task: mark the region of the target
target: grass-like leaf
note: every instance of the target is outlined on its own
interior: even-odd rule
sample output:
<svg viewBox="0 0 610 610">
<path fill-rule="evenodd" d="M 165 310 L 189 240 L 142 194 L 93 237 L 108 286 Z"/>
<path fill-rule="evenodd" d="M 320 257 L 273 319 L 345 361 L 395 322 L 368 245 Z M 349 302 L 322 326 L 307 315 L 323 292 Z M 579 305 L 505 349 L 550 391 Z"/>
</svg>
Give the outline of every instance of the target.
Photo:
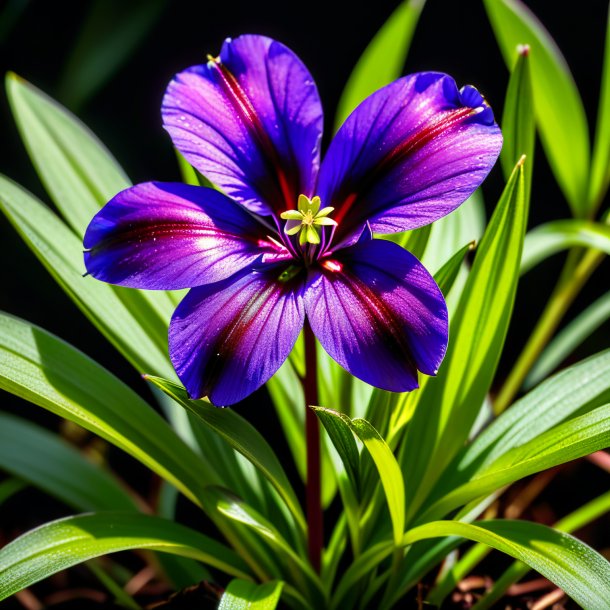
<svg viewBox="0 0 610 610">
<path fill-rule="evenodd" d="M 273 581 L 259 585 L 251 582 L 238 579 L 234 579 L 227 586 L 218 606 L 218 610 L 274 610 L 278 605 L 282 591 L 283 586 L 283 582 L 279 581 Z"/>
<path fill-rule="evenodd" d="M 610 225 L 584 220 L 570 219 L 553 221 L 543 224 L 528 232 L 525 239 L 520 274 L 526 273 L 545 259 L 557 253 L 573 247 L 580 247 L 596 249 L 610 255 Z"/>
<path fill-rule="evenodd" d="M 600 96 L 599 100 L 594 149 L 591 164 L 591 170 L 588 201 L 589 207 L 588 212 L 592 216 L 604 197 L 610 183 L 610 6 L 609 8 L 606 32 L 606 38 Z"/>
<path fill-rule="evenodd" d="M 561 588 L 585 610 L 605 610 L 610 608 L 610 563 L 598 553 L 574 537 L 542 525 L 525 521 L 491 520 L 470 524 L 454 521 L 437 521 L 420 526 L 407 532 L 403 540 L 405 545 L 424 539 L 443 536 L 459 536 L 485 544 L 522 561 Z"/>
<path fill-rule="evenodd" d="M 610 318 L 610 292 L 607 292 L 591 304 L 561 330 L 547 346 L 532 368 L 524 383 L 525 389 L 530 389 L 544 379 L 554 370 L 586 339 Z"/>
<path fill-rule="evenodd" d="M 78 511 L 129 510 L 136 510 L 135 501 L 110 473 L 87 459 L 78 451 L 57 436 L 24 419 L 0 412 L 0 469 L 13 474 L 54 496 Z"/>
<path fill-rule="evenodd" d="M 451 340 L 447 354 L 437 377 L 428 381 L 422 390 L 406 436 L 401 457 L 401 466 L 407 482 L 409 519 L 413 516 L 451 459 L 464 444 L 479 412 L 494 376 L 508 327 L 516 292 L 521 252 L 528 212 L 528 200 L 524 191 L 523 159 L 515 168 L 495 211 L 479 247 L 450 328 Z"/>
<path fill-rule="evenodd" d="M 246 457 L 270 482 L 286 503 L 301 530 L 305 531 L 305 520 L 296 495 L 282 466 L 274 451 L 257 429 L 231 409 L 219 409 L 201 400 L 191 400 L 182 386 L 161 378 L 150 376 L 146 378 L 175 400 L 188 411 L 193 413 L 218 434 L 222 436 L 234 449 Z"/>
<path fill-rule="evenodd" d="M 536 116 L 543 145 L 551 166 L 575 216 L 582 217 L 587 213 L 587 201 L 590 154 L 588 128 L 582 101 L 564 57 L 552 38 L 533 14 L 520 0 L 483 0 L 506 64 L 511 68 L 515 60 L 515 51 L 518 45 L 528 45 L 531 49 L 531 78 Z"/>
<path fill-rule="evenodd" d="M 216 482 L 214 474 L 201 457 L 194 453 L 156 412 L 132 390 L 98 364 L 60 339 L 33 325 L 5 314 L 0 314 L 0 388 L 10 392 L 86 428 L 127 452 L 163 478 L 169 481 L 195 502 L 199 502 L 206 484 Z"/>
<path fill-rule="evenodd" d="M 245 579 L 250 579 L 248 568 L 240 557 L 222 544 L 194 530 L 165 519 L 134 513 L 108 512 L 66 518 L 46 524 L 25 534 L 7 545 L 0 550 L 0 600 L 51 575 L 94 557 L 125 550 L 140 549 L 154 550 L 196 559 L 230 575 Z"/>
<path fill-rule="evenodd" d="M 424 6 L 426 0 L 403 0 L 382 27 L 369 44 L 354 68 L 350 76 L 339 101 L 335 122 L 335 131 L 339 128 L 347 117 L 367 96 L 398 78 L 401 74 L 410 45 L 419 17 Z"/>
</svg>

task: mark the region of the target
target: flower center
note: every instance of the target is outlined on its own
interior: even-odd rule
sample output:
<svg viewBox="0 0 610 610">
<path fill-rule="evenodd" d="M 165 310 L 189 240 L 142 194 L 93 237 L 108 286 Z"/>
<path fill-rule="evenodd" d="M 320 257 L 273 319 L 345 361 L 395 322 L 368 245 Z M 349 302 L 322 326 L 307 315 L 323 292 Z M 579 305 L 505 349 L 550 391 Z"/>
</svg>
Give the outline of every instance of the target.
<svg viewBox="0 0 610 610">
<path fill-rule="evenodd" d="M 321 202 L 319 195 L 311 198 L 301 194 L 298 199 L 297 210 L 289 210 L 281 213 L 280 217 L 286 221 L 284 232 L 289 236 L 299 234 L 299 244 L 303 246 L 308 243 L 316 245 L 320 243 L 320 227 L 325 226 L 336 226 L 337 222 L 328 217 L 330 213 L 334 211 L 334 207 L 325 207 L 320 210 Z"/>
</svg>

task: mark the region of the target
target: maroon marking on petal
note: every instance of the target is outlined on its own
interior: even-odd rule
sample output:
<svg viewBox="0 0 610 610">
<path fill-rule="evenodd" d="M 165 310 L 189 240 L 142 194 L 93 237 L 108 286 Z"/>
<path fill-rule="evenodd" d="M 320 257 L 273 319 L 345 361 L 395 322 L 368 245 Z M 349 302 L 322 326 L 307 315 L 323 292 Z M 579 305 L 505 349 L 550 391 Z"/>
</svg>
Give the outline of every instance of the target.
<svg viewBox="0 0 610 610">
<path fill-rule="evenodd" d="M 400 322 L 375 291 L 366 284 L 359 278 L 346 270 L 342 264 L 337 261 L 329 261 L 342 266 L 342 275 L 360 302 L 369 313 L 369 317 L 377 335 L 381 337 L 384 344 L 391 351 L 404 357 L 407 361 L 408 365 L 413 371 L 417 371 L 417 366 L 413 358 L 406 334 Z M 332 273 L 324 275 L 332 282 L 337 276 L 337 271 L 332 268 Z M 346 310 L 345 315 L 351 315 Z"/>
<path fill-rule="evenodd" d="M 247 95 L 235 77 L 225 65 L 221 63 L 219 59 L 214 59 L 211 63 L 215 67 L 223 85 L 225 92 L 248 129 L 263 151 L 265 159 L 270 162 L 277 176 L 279 189 L 285 202 L 278 202 L 276 211 L 288 209 L 295 209 L 298 193 L 294 192 L 281 164 L 279 156 L 255 109 Z"/>
<path fill-rule="evenodd" d="M 446 112 L 402 142 L 381 159 L 377 166 L 366 177 L 364 183 L 360 185 L 359 192 L 350 192 L 344 196 L 341 203 L 335 201 L 330 204 L 336 207 L 337 211 L 333 218 L 339 223 L 344 218 L 358 198 L 363 195 L 370 186 L 380 179 L 383 174 L 387 174 L 407 156 L 420 150 L 436 137 L 459 124 L 477 113 L 477 109 L 465 107 Z"/>
</svg>

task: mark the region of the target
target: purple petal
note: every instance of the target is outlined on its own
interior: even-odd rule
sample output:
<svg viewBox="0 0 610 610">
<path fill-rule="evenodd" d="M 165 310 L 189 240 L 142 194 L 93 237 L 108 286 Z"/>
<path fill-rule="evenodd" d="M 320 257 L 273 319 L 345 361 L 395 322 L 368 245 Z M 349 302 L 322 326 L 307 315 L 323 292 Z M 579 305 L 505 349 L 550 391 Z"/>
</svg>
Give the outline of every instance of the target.
<svg viewBox="0 0 610 610">
<path fill-rule="evenodd" d="M 224 43 L 219 58 L 179 73 L 169 85 L 162 106 L 164 124 L 175 145 L 191 164 L 229 195 L 256 213 L 278 215 L 284 210 L 295 208 L 299 194 L 312 195 L 319 167 L 319 147 L 322 131 L 323 115 L 317 89 L 310 74 L 295 54 L 278 42 L 262 36 L 244 35 Z"/>
<path fill-rule="evenodd" d="M 192 289 L 177 308 L 171 321 L 169 333 L 169 350 L 173 366 L 192 398 L 207 396 L 213 404 L 223 406 L 236 403 L 257 389 L 273 375 L 288 356 L 304 323 L 303 278 L 294 278 L 287 282 L 277 281 L 282 268 L 276 266 L 263 272 L 250 272 L 210 285 Z"/>
<path fill-rule="evenodd" d="M 432 277 L 416 258 L 398 245 L 384 240 L 363 241 L 339 252 L 336 258 L 323 260 L 318 271 L 310 272 L 305 297 L 306 312 L 314 333 L 330 356 L 355 376 L 372 385 L 391 391 L 407 391 L 418 387 L 417 370 L 429 375 L 435 375 L 446 351 L 448 331 L 447 311 L 444 299 Z"/>
<path fill-rule="evenodd" d="M 336 209 L 333 218 L 339 222 L 336 239 L 341 239 L 364 224 L 368 220 L 374 232 L 388 233 L 413 229 L 429 223 L 449 213 L 467 199 L 486 177 L 499 155 L 502 141 L 500 130 L 494 122 L 492 112 L 475 88 L 468 86 L 459 91 L 452 77 L 438 73 L 421 73 L 405 77 L 383 88 L 369 97 L 350 115 L 333 140 L 320 170 L 318 194 L 322 197 L 322 205 L 333 205 Z"/>
<path fill-rule="evenodd" d="M 265 255 L 278 254 L 279 247 L 265 240 L 265 228 L 239 205 L 215 190 L 176 183 L 156 183 L 151 182 L 134 186 L 121 192 L 102 208 L 90 223 L 84 238 L 86 268 L 91 275 L 105 282 L 137 288 L 173 290 L 201 285 L 227 278 Z"/>
</svg>

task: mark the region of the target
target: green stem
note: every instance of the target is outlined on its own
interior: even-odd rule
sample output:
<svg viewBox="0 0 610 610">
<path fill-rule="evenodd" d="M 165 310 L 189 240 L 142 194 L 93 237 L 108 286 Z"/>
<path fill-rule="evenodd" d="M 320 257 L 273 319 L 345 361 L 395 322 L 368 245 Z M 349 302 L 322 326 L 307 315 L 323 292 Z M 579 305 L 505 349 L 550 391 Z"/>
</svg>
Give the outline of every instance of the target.
<svg viewBox="0 0 610 610">
<path fill-rule="evenodd" d="M 584 253 L 577 264 L 574 263 L 574 257 L 570 255 L 560 279 L 547 304 L 534 330 L 511 372 L 496 398 L 494 404 L 494 410 L 497 416 L 504 411 L 512 402 L 531 368 L 553 335 L 563 317 L 590 276 L 604 258 L 604 254 L 596 250 L 588 249 Z M 574 268 L 570 274 L 569 267 Z"/>
</svg>

